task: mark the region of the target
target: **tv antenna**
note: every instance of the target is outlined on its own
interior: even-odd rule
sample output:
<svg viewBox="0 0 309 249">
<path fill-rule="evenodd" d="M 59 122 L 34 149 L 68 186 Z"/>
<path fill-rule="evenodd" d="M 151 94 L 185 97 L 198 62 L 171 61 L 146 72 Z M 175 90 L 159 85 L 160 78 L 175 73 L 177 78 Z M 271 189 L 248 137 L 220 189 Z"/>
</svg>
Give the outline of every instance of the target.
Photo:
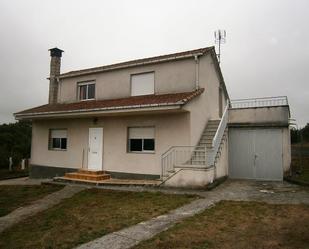
<svg viewBox="0 0 309 249">
<path fill-rule="evenodd" d="M 219 64 L 220 64 L 221 58 L 221 44 L 224 44 L 226 41 L 226 31 L 224 30 L 219 29 L 214 32 L 215 42 L 215 44 L 218 44 L 218 53 L 217 55 Z"/>
</svg>

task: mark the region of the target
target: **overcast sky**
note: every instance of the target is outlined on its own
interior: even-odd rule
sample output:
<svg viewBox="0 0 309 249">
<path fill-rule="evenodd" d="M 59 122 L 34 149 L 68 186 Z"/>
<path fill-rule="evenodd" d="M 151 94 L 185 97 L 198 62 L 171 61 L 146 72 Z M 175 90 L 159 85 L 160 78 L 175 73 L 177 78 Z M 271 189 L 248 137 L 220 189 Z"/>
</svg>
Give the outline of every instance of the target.
<svg viewBox="0 0 309 249">
<path fill-rule="evenodd" d="M 49 56 L 48 49 L 57 46 L 65 51 L 62 60 L 62 72 L 124 61 L 128 60 L 210 46 L 214 44 L 213 31 L 219 28 L 227 30 L 227 41 L 222 50 L 222 70 L 231 99 L 269 96 L 288 95 L 292 116 L 297 119 L 297 123 L 302 126 L 309 122 L 309 34 L 308 30 L 309 18 L 309 0 L 287 0 L 199 1 L 191 0 L 157 1 L 121 1 L 115 0 L 111 1 L 43 0 L 32 1 L 0 0 L 0 123 L 14 121 L 12 113 L 31 107 L 47 103 L 48 93 Z"/>
</svg>

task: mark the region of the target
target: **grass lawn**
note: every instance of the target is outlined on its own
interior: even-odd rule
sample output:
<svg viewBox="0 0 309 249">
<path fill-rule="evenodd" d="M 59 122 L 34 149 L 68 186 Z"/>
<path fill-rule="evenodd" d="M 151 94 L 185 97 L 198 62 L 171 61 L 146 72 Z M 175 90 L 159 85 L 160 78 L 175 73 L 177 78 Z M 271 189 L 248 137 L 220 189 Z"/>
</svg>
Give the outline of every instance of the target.
<svg viewBox="0 0 309 249">
<path fill-rule="evenodd" d="M 10 171 L 7 169 L 0 169 L 0 180 L 8 179 L 13 178 L 21 177 L 25 177 L 29 175 L 29 173 L 28 169 L 25 170 L 15 169 L 11 171 Z"/>
<path fill-rule="evenodd" d="M 275 249 L 279 248 L 292 249 L 309 248 L 309 205 L 272 205 L 264 203 L 246 202 L 222 201 L 212 208 L 205 211 L 178 224 L 150 240 L 143 242 L 133 249 L 146 249 L 153 248 L 164 249 L 173 248 L 182 249 L 186 248 L 199 249 L 213 248 L 228 249 L 233 249 L 270 248 Z"/>
<path fill-rule="evenodd" d="M 22 206 L 30 204 L 31 202 L 41 198 L 48 194 L 52 193 L 52 192 L 60 190 L 63 186 L 40 185 L 32 186 L 12 185 L 14 186 L 4 185 L 0 185 L 0 216 L 3 216 Z"/>
<path fill-rule="evenodd" d="M 62 202 L 54 207 L 40 213 L 6 230 L 0 234 L 0 248 L 71 248 L 79 244 L 84 243 L 111 232 L 121 229 L 162 214 L 190 202 L 198 197 L 190 195 L 175 195 L 159 193 L 141 192 L 126 192 L 97 189 L 87 189 Z"/>
</svg>

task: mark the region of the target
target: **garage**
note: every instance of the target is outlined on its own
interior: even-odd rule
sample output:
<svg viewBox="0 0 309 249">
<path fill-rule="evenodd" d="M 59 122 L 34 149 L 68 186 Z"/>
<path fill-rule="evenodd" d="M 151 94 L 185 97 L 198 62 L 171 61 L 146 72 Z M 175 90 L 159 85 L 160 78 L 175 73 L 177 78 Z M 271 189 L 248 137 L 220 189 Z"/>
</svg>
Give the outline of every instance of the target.
<svg viewBox="0 0 309 249">
<path fill-rule="evenodd" d="M 245 179 L 268 180 L 283 180 L 284 169 L 283 162 L 283 128 L 229 128 L 229 177 L 236 179 Z"/>
</svg>

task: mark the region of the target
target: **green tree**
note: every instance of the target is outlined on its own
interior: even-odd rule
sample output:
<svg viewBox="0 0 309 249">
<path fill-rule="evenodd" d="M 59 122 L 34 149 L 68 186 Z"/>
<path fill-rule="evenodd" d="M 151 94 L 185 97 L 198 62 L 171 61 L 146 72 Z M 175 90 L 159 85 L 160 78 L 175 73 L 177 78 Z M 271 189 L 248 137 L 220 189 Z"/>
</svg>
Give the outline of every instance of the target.
<svg viewBox="0 0 309 249">
<path fill-rule="evenodd" d="M 30 158 L 31 138 L 31 123 L 27 121 L 20 121 L 15 123 L 5 124 L 0 125 L 0 168 L 7 168 L 9 163 L 9 157 L 13 157 L 13 164 L 15 165 L 19 164 L 22 158 Z"/>
</svg>

